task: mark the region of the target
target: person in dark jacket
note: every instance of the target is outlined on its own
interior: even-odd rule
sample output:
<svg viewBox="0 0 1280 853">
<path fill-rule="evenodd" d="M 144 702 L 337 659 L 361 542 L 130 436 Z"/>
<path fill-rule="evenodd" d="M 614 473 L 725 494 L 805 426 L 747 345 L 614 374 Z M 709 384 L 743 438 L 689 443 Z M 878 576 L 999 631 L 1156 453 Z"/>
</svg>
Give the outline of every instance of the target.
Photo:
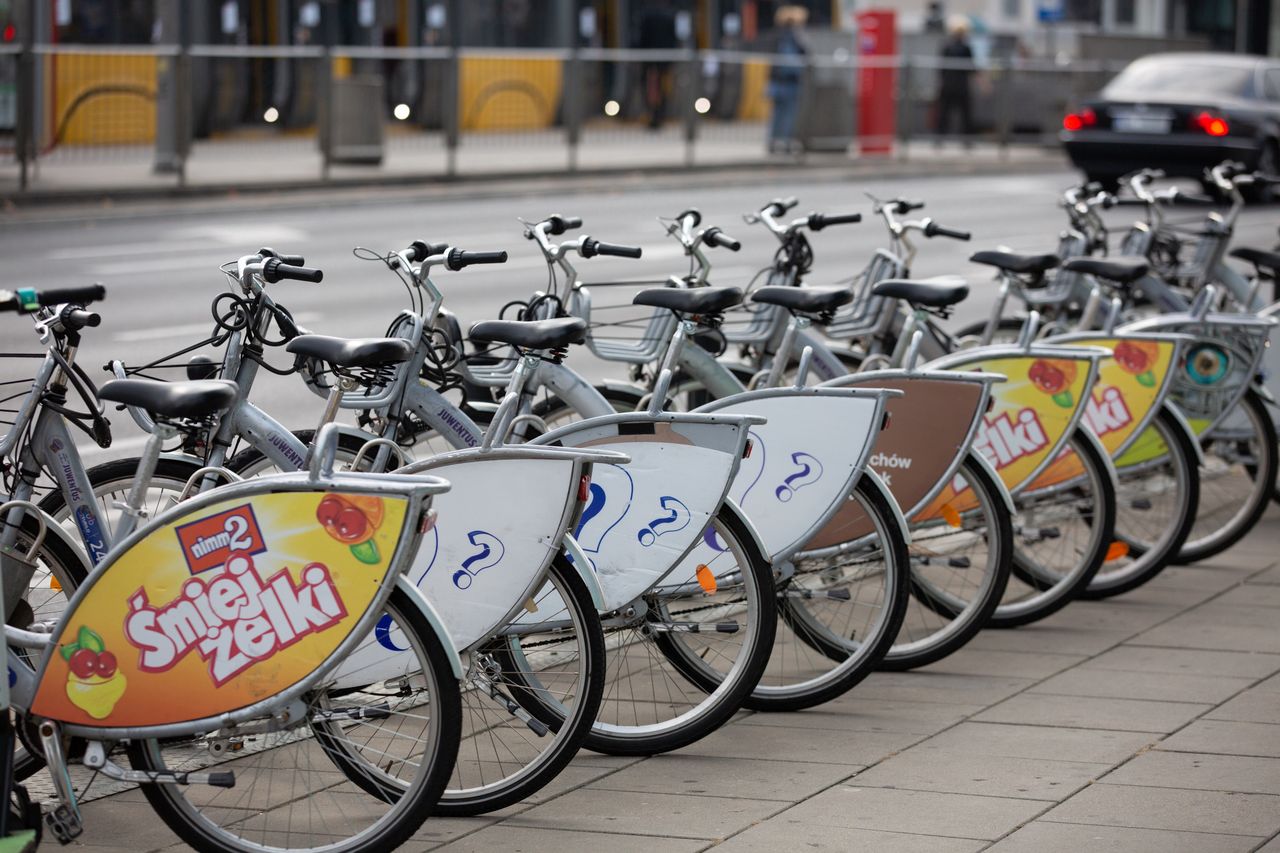
<svg viewBox="0 0 1280 853">
<path fill-rule="evenodd" d="M 808 11 L 803 6 L 787 5 L 779 8 L 775 15 L 775 39 L 773 51 L 778 56 L 771 68 L 767 93 L 772 103 L 772 109 L 767 147 L 770 152 L 785 152 L 798 148 L 795 130 L 805 78 L 804 59 L 808 52 L 802 30 L 807 21 Z"/>
<path fill-rule="evenodd" d="M 642 50 L 661 50 L 668 51 L 676 49 L 679 45 L 674 13 L 667 0 L 656 0 L 644 13 L 640 22 L 636 46 Z M 645 103 L 649 111 L 649 127 L 655 130 L 660 128 L 665 118 L 667 106 L 667 95 L 670 85 L 671 61 L 649 61 L 645 60 L 641 69 Z"/>
<path fill-rule="evenodd" d="M 940 54 L 945 66 L 939 71 L 940 85 L 937 106 L 937 134 L 944 135 L 950 131 L 953 117 L 957 119 L 959 132 L 964 135 L 966 146 L 970 143 L 969 137 L 973 131 L 971 113 L 971 85 L 973 53 L 968 41 L 969 26 L 967 18 L 957 16 L 949 22 L 948 35 Z"/>
</svg>

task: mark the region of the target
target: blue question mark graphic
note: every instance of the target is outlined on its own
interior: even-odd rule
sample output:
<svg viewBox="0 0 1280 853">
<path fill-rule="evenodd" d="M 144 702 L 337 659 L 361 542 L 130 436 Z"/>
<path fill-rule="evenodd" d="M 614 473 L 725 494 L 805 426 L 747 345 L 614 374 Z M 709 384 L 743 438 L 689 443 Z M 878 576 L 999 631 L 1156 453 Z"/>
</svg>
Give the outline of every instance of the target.
<svg viewBox="0 0 1280 853">
<path fill-rule="evenodd" d="M 803 452 L 795 452 L 789 455 L 799 470 L 784 478 L 783 483 L 775 489 L 775 497 L 782 502 L 788 502 L 798 490 L 819 480 L 822 475 L 823 469 L 821 464 L 813 455 Z"/>
<path fill-rule="evenodd" d="M 483 530 L 475 530 L 467 534 L 467 540 L 479 550 L 464 560 L 459 571 L 455 572 L 452 579 L 455 586 L 462 591 L 471 587 L 473 578 L 483 570 L 492 567 L 501 561 L 505 553 L 503 543 L 495 536 Z"/>
<path fill-rule="evenodd" d="M 638 532 L 638 540 L 643 547 L 650 547 L 660 536 L 682 530 L 690 524 L 691 515 L 686 505 L 673 496 L 663 496 L 658 499 L 660 506 L 669 513 L 652 521 Z"/>
</svg>

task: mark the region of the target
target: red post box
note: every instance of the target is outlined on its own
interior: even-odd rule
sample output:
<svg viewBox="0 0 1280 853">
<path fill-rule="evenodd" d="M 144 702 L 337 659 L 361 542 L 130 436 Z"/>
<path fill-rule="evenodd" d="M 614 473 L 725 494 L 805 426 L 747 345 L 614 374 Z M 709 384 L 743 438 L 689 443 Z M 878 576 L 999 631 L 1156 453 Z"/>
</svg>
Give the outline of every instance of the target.
<svg viewBox="0 0 1280 853">
<path fill-rule="evenodd" d="M 892 10 L 872 9 L 856 13 L 859 58 L 857 102 L 859 149 L 862 154 L 891 154 L 895 135 L 896 121 L 896 67 L 890 64 L 890 58 L 897 55 L 896 13 Z"/>
</svg>

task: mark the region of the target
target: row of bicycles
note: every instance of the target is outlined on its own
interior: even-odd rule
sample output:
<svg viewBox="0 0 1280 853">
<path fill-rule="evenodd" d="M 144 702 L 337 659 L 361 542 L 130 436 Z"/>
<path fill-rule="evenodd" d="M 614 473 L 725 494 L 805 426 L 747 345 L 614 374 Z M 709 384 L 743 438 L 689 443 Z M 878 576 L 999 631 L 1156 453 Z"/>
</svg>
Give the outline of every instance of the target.
<svg viewBox="0 0 1280 853">
<path fill-rule="evenodd" d="M 10 784 L 46 768 L 53 788 L 43 826 L 64 844 L 83 833 L 82 804 L 135 786 L 178 837 L 199 850 L 387 850 L 406 842 L 430 815 L 475 816 L 529 799 L 583 748 L 621 756 L 677 750 L 713 732 L 740 710 L 799 711 L 845 694 L 876 669 L 908 670 L 943 659 L 986 628 L 1012 628 L 1041 620 L 1077 599 L 1118 596 L 1174 565 L 1216 556 L 1251 530 L 1276 492 L 1276 441 L 1267 344 L 1274 323 L 1260 287 L 1280 269 L 1280 254 L 1229 246 L 1244 187 L 1271 179 L 1227 162 L 1210 173 L 1229 205 L 1157 188 L 1158 173 L 1135 173 L 1123 198 L 1086 186 L 1064 193 L 1069 224 L 1054 255 L 980 250 L 971 259 L 997 271 L 990 319 L 952 332 L 945 321 L 970 290 L 959 278 L 912 279 L 917 241 L 971 236 L 914 214 L 920 201 L 872 199 L 888 239 L 854 281 L 818 288 L 810 233 L 859 223 L 861 213 L 790 216 L 795 199 L 775 199 L 745 218 L 777 244 L 772 263 L 744 287 L 713 285 L 711 256 L 742 245 L 692 209 L 662 222 L 689 260 L 688 271 L 656 286 L 584 283 L 576 266 L 596 256 L 640 257 L 642 250 L 578 234 L 582 221 L 561 214 L 523 225 L 550 272 L 546 287 L 464 331 L 435 279 L 508 256 L 419 241 L 396 251 L 355 250 L 402 283 L 409 300 L 382 338 L 336 338 L 303 330 L 278 298 L 291 282 L 321 283 L 302 257 L 262 248 L 222 267 L 229 286 L 213 298 L 211 334 L 154 363 L 111 362 L 100 386 L 76 360 L 81 341 L 101 324 L 102 286 L 0 292 L 0 309 L 32 315 L 41 345 L 33 377 L 8 384 L 0 555 L 8 671 L 0 729 Z M 314 430 L 288 430 L 253 389 L 259 371 L 294 375 L 318 396 Z M 124 411 L 149 434 L 141 456 L 85 467 L 75 439 L 109 447 L 111 412 Z M 620 367 L 617 380 L 593 383 L 567 363 L 575 344 Z M 1102 211 L 1136 204 L 1143 216 L 1114 247 Z M 1170 221 L 1179 202 L 1215 204 L 1193 228 Z M 1228 253 L 1254 267 L 1248 278 L 1226 264 Z M 625 306 L 593 297 L 626 288 Z"/>
</svg>

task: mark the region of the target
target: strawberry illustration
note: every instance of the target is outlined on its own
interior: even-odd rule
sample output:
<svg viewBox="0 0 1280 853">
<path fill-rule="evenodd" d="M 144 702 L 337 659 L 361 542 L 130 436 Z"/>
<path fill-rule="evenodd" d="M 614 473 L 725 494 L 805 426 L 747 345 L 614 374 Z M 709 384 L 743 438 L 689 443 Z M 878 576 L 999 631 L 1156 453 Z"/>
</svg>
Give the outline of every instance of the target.
<svg viewBox="0 0 1280 853">
<path fill-rule="evenodd" d="M 105 648 L 101 636 L 85 625 L 78 630 L 76 641 L 62 646 L 59 653 L 67 661 L 69 670 L 66 690 L 68 698 L 73 704 L 94 718 L 100 720 L 108 717 L 125 691 L 128 681 L 118 669 L 116 656 Z"/>
<path fill-rule="evenodd" d="M 376 564 L 380 558 L 377 546 L 372 540 L 384 517 L 384 508 L 381 498 L 361 495 L 328 495 L 319 502 L 316 513 L 317 519 L 332 538 L 350 546 L 351 554 L 365 564 Z"/>
<path fill-rule="evenodd" d="M 1074 398 L 1069 388 L 1076 378 L 1077 368 L 1073 361 L 1053 359 L 1037 359 L 1028 370 L 1028 377 L 1035 386 L 1045 393 L 1050 395 L 1056 404 L 1068 409 L 1074 405 Z"/>
<path fill-rule="evenodd" d="M 1150 368 L 1158 356 L 1158 348 L 1155 342 L 1147 341 L 1136 341 L 1126 340 L 1118 343 L 1113 352 L 1114 357 L 1121 368 L 1135 377 L 1139 383 L 1147 387 L 1154 387 L 1156 378 Z"/>
</svg>

